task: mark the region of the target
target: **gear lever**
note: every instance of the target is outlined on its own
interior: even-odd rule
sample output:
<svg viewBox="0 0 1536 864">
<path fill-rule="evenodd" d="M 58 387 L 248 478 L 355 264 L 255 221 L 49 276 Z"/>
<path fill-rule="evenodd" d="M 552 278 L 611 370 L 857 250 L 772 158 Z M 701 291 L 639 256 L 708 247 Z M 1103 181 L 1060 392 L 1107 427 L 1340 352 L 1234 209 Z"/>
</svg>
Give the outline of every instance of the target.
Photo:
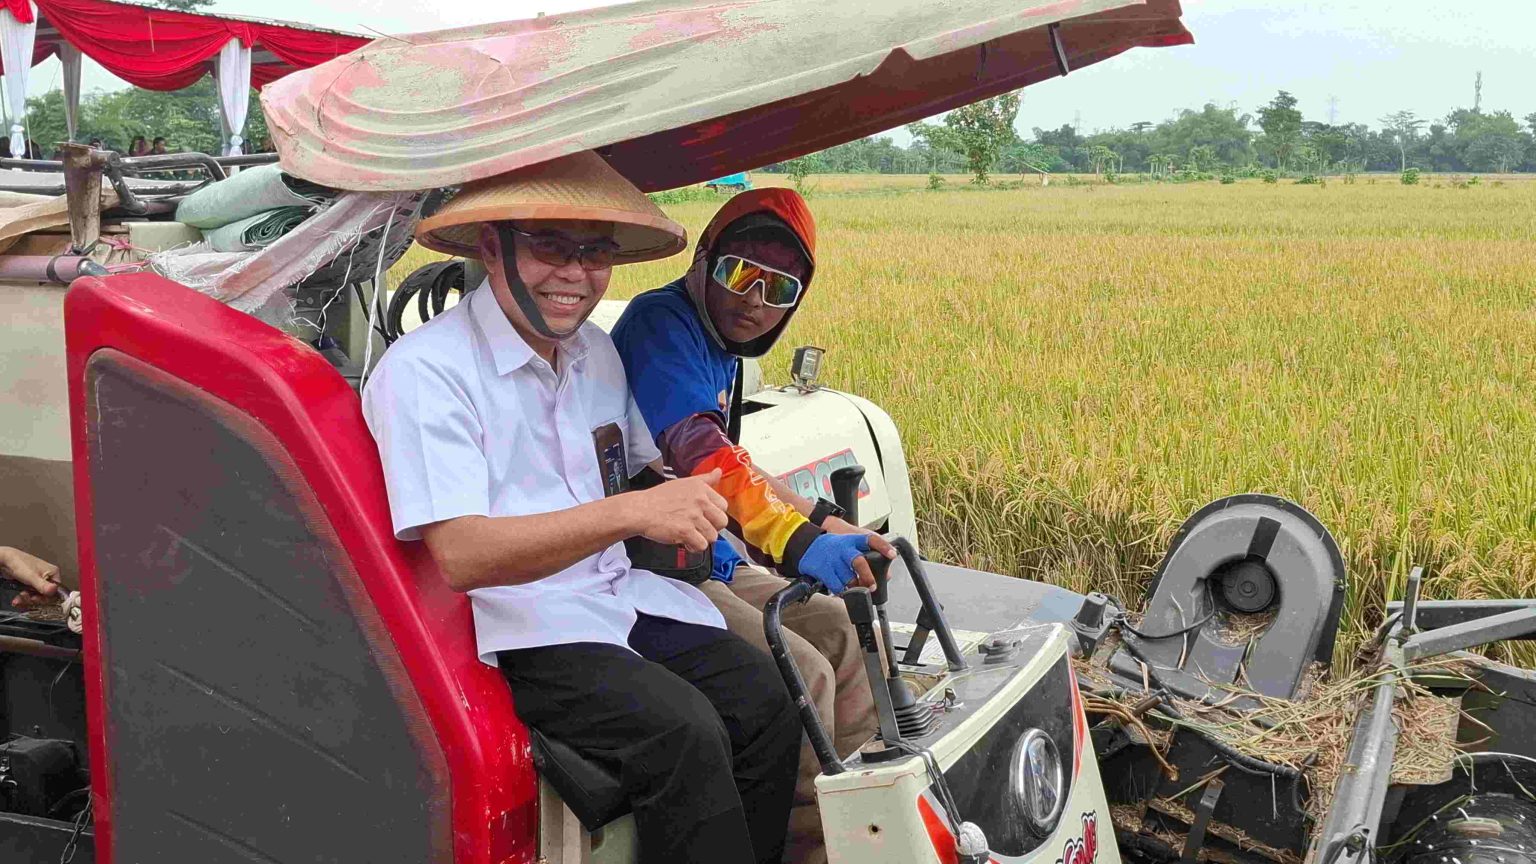
<svg viewBox="0 0 1536 864">
<path fill-rule="evenodd" d="M 932 706 L 919 701 L 902 679 L 891 645 L 891 631 L 885 606 L 888 595 L 889 568 L 891 561 L 873 550 L 863 555 L 875 577 L 876 587 L 872 592 L 860 592 L 864 597 L 851 597 L 845 592 L 845 602 L 866 653 L 866 666 L 872 690 L 876 692 L 876 704 L 882 715 L 882 737 L 892 741 L 884 724 L 885 701 L 879 691 L 887 695 L 898 737 L 919 737 L 931 731 L 936 721 Z M 879 656 L 879 646 L 874 644 L 873 621 L 860 625 L 860 618 L 878 617 L 886 654 L 884 660 Z M 869 605 L 873 605 L 874 616 L 869 616 Z M 897 540 L 904 546 L 910 547 L 905 541 Z M 870 639 L 866 643 L 866 628 Z"/>
</svg>

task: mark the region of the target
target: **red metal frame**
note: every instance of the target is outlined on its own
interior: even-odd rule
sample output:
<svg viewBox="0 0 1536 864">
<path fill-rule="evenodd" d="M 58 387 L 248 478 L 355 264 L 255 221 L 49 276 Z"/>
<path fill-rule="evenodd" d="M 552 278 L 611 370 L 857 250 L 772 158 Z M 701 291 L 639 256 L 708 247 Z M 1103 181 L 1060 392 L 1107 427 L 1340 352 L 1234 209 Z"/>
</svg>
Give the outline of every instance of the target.
<svg viewBox="0 0 1536 864">
<path fill-rule="evenodd" d="M 380 463 L 355 393 L 316 351 L 275 329 L 178 284 L 149 273 L 77 280 L 69 291 L 65 307 L 80 574 L 86 620 L 99 620 L 84 385 L 87 360 L 100 348 L 116 348 L 222 400 L 270 431 L 302 471 L 387 628 L 448 761 L 455 864 L 506 864 L 535 861 L 537 854 L 537 783 L 527 731 L 517 719 L 506 683 L 496 670 L 478 661 L 468 600 L 448 587 L 421 546 L 394 541 Z M 113 862 L 111 776 L 104 722 L 104 700 L 109 697 L 99 631 L 87 627 L 84 644 L 97 862 Z"/>
</svg>

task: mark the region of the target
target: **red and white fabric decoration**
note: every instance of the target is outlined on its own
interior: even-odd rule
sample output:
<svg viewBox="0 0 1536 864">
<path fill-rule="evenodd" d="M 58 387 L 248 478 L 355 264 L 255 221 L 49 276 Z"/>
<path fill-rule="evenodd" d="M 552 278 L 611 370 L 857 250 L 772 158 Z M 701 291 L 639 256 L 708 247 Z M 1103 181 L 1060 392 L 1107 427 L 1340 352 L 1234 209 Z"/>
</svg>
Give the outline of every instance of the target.
<svg viewBox="0 0 1536 864">
<path fill-rule="evenodd" d="M 224 156 L 242 155 L 243 133 L 249 106 L 249 95 L 251 87 L 251 49 L 238 39 L 231 39 L 220 49 L 214 68 L 214 77 L 226 145 Z"/>
<path fill-rule="evenodd" d="M 214 70 L 222 49 L 234 39 L 246 49 L 249 80 L 258 87 L 298 70 L 349 52 L 371 41 L 367 37 L 261 21 L 227 18 L 103 0 L 0 0 L 0 30 L 8 19 L 20 25 L 32 24 L 34 34 L 40 17 L 50 35 L 4 56 L 4 69 L 34 65 L 70 45 L 114 75 L 140 88 L 165 91 L 186 88 Z"/>
<path fill-rule="evenodd" d="M 9 129 L 9 153 L 17 159 L 27 156 L 27 140 L 25 124 L 28 71 L 32 63 L 37 25 L 36 8 L 27 0 L 19 2 L 8 1 L 0 9 L 0 61 L 4 64 L 5 75 L 6 117 Z"/>
</svg>

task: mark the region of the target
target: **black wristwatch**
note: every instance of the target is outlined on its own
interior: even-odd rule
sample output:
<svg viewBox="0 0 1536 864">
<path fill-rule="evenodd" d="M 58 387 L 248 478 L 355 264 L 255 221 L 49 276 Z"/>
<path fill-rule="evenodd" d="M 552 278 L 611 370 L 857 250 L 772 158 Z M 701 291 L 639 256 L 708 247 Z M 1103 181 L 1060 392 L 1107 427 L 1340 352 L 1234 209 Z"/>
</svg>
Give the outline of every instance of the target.
<svg viewBox="0 0 1536 864">
<path fill-rule="evenodd" d="M 808 518 L 808 522 L 820 528 L 828 517 L 843 517 L 847 512 L 833 502 L 823 498 L 818 498 Z"/>
</svg>

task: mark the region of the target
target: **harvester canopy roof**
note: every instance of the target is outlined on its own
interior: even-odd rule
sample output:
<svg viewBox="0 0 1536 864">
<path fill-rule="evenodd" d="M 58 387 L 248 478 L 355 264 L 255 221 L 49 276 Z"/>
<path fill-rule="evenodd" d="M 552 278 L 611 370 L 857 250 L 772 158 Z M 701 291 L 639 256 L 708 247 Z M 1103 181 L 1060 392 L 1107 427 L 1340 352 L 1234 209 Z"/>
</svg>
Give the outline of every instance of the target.
<svg viewBox="0 0 1536 864">
<path fill-rule="evenodd" d="M 816 151 L 1062 74 L 1137 47 L 1190 44 L 1177 0 L 883 0 L 833 4 L 820 0 L 655 0 L 567 14 L 377 40 L 356 52 L 283 78 L 265 88 L 261 99 L 285 170 L 314 182 L 347 190 L 400 191 L 457 185 L 583 150 L 595 150 L 644 190 L 674 188 Z"/>
</svg>

